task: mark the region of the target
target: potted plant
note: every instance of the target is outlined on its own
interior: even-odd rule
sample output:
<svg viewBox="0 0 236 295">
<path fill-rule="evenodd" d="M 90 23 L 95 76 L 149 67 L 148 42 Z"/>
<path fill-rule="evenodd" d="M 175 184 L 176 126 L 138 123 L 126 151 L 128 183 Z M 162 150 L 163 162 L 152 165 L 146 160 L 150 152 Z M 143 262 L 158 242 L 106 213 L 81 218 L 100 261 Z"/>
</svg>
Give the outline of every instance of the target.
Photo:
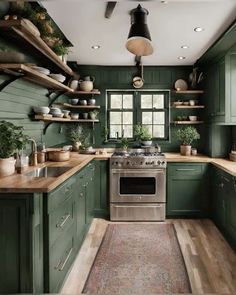
<svg viewBox="0 0 236 295">
<path fill-rule="evenodd" d="M 128 139 L 126 137 L 122 137 L 121 141 L 121 145 L 122 149 L 126 151 L 128 149 L 129 145 Z"/>
<path fill-rule="evenodd" d="M 138 141 L 141 141 L 141 144 L 145 146 L 151 146 L 152 142 L 152 137 L 149 130 L 147 126 L 144 126 L 139 123 L 138 124 L 134 126 L 134 134 L 135 136 Z"/>
<path fill-rule="evenodd" d="M 99 112 L 96 110 L 92 110 L 94 111 L 90 111 L 89 114 L 90 118 L 93 120 L 95 120 L 96 119 Z"/>
<path fill-rule="evenodd" d="M 54 52 L 65 62 L 66 62 L 65 59 L 65 54 L 66 56 L 69 52 L 69 47 L 64 45 L 62 41 L 60 39 L 60 41 L 55 43 L 52 49 L 53 49 Z"/>
<path fill-rule="evenodd" d="M 21 126 L 17 126 L 10 122 L 4 121 L 0 121 L 0 177 L 7 176 L 13 174 L 15 171 L 15 160 L 13 156 L 16 151 L 24 148 L 28 139 L 28 136 L 24 135 L 23 132 L 23 127 Z"/>
<path fill-rule="evenodd" d="M 77 126 L 71 130 L 70 133 L 70 139 L 72 142 L 72 149 L 75 151 L 79 151 L 80 146 L 81 148 L 83 137 L 83 131 L 82 126 Z"/>
<path fill-rule="evenodd" d="M 190 156 L 191 152 L 191 145 L 194 140 L 196 140 L 200 139 L 200 134 L 198 133 L 196 128 L 191 126 L 187 126 L 189 127 L 181 128 L 176 130 L 176 137 L 181 143 L 180 150 L 180 154 L 186 156 Z"/>
</svg>

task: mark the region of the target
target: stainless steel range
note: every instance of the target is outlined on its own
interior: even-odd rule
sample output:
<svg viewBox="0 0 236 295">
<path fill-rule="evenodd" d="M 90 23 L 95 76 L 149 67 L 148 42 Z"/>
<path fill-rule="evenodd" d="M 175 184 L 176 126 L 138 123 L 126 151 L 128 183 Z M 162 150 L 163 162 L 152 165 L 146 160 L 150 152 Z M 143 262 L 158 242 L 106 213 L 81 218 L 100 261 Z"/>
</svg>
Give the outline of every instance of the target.
<svg viewBox="0 0 236 295">
<path fill-rule="evenodd" d="M 146 152 L 142 149 L 138 149 L 136 150 L 131 150 L 128 152 L 117 152 L 112 155 L 110 163 L 110 216 L 111 220 L 116 221 L 160 221 L 165 220 L 166 188 L 165 190 L 166 176 L 166 160 L 164 154 L 156 152 Z"/>
</svg>

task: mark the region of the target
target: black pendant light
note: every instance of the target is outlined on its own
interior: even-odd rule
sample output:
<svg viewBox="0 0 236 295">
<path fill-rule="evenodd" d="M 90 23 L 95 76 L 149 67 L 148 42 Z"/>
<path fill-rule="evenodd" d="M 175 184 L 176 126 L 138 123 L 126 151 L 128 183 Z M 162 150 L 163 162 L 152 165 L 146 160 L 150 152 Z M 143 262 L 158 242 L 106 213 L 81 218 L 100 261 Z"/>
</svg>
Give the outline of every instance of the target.
<svg viewBox="0 0 236 295">
<path fill-rule="evenodd" d="M 147 16 L 149 13 L 147 9 L 141 7 L 140 3 L 137 8 L 132 10 L 130 13 L 131 15 L 131 26 L 126 45 L 127 50 L 136 55 L 137 56 L 147 56 L 152 54 L 153 52 L 153 48 L 151 44 L 151 38 L 149 30 L 147 24 Z"/>
</svg>

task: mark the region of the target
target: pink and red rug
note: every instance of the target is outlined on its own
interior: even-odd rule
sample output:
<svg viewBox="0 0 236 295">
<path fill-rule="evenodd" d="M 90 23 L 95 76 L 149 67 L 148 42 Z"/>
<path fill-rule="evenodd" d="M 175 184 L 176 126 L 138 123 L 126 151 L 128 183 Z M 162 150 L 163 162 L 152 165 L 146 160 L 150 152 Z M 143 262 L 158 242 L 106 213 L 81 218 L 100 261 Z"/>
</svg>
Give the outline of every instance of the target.
<svg viewBox="0 0 236 295">
<path fill-rule="evenodd" d="M 179 246 L 174 227 L 172 224 L 113 224 L 108 226 L 106 232 L 83 290 L 83 293 L 104 294 L 154 294 L 161 293 L 191 293 L 190 285 L 181 251 Z"/>
</svg>

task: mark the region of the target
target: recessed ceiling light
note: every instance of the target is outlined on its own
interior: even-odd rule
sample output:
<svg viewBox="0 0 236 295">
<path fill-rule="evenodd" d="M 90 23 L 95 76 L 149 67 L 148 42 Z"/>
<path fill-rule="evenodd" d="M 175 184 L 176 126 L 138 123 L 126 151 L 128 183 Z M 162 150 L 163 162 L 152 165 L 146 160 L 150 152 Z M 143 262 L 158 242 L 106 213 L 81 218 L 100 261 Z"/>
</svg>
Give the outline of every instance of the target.
<svg viewBox="0 0 236 295">
<path fill-rule="evenodd" d="M 184 49 L 188 49 L 190 47 L 186 45 L 182 45 L 181 48 Z"/>
<path fill-rule="evenodd" d="M 182 60 L 187 58 L 183 56 L 180 56 L 179 55 L 178 59 Z"/>
<path fill-rule="evenodd" d="M 195 32 L 200 32 L 204 31 L 204 28 L 199 27 L 197 27 L 195 28 L 194 29 Z"/>
<path fill-rule="evenodd" d="M 101 46 L 99 45 L 94 45 L 90 47 L 95 50 L 100 49 Z"/>
<path fill-rule="evenodd" d="M 164 0 L 161 0 L 161 3 L 164 4 L 168 4 L 168 1 Z"/>
</svg>

